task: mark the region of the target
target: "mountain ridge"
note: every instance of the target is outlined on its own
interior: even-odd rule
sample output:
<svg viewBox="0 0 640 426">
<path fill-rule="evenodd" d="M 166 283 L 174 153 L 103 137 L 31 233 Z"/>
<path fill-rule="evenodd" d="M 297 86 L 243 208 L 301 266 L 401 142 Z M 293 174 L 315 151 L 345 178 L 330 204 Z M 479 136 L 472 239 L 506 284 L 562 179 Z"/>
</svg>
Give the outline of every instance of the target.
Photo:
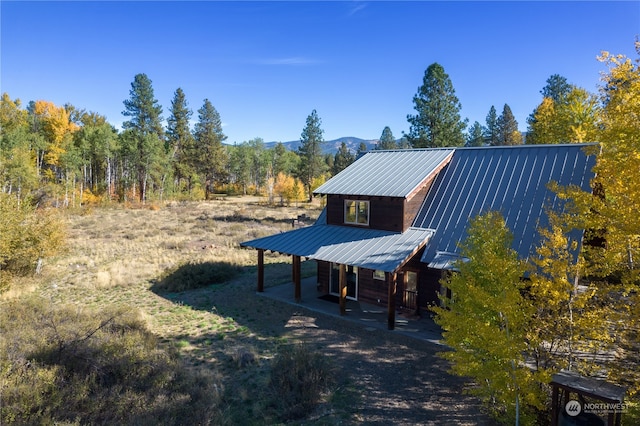
<svg viewBox="0 0 640 426">
<path fill-rule="evenodd" d="M 350 149 L 352 153 L 356 154 L 361 143 L 365 143 L 367 150 L 373 150 L 379 141 L 378 139 L 363 139 L 351 136 L 348 136 L 326 141 L 325 140 L 322 148 L 323 154 L 335 154 L 339 149 L 343 141 L 349 150 Z M 281 143 L 288 149 L 295 152 L 301 144 L 300 140 L 284 142 Z M 264 144 L 266 148 L 270 149 L 276 146 L 279 142 L 274 141 L 272 142 L 265 142 Z"/>
</svg>

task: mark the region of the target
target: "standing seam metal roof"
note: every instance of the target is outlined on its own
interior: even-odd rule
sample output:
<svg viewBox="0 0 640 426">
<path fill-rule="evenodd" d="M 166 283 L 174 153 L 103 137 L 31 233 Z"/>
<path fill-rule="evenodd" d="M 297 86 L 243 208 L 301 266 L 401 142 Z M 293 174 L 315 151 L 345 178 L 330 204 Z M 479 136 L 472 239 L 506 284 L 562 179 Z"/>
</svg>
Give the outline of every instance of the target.
<svg viewBox="0 0 640 426">
<path fill-rule="evenodd" d="M 571 144 L 567 145 L 528 145 L 513 147 L 466 149 L 457 149 L 449 164 L 435 179 L 412 226 L 436 230 L 422 258 L 423 262 L 442 268 L 446 264 L 437 253 L 444 252 L 450 255 L 459 253 L 458 244 L 466 238 L 469 220 L 476 215 L 491 210 L 500 211 L 514 236 L 513 247 L 523 259 L 529 258 L 541 240 L 537 228 L 549 224 L 544 208 L 550 208 L 557 212 L 563 211 L 563 203 L 547 186 L 552 180 L 563 186 L 574 185 L 590 192 L 590 182 L 593 177 L 592 169 L 595 164 L 595 156 L 585 155 L 584 148 L 590 144 Z M 582 231 L 574 231 L 569 237 L 580 242 Z"/>
<path fill-rule="evenodd" d="M 450 269 L 459 255 L 458 243 L 465 239 L 470 218 L 490 210 L 500 211 L 514 236 L 513 247 L 524 260 L 531 255 L 541 240 L 538 229 L 548 224 L 546 207 L 561 213 L 565 205 L 547 186 L 552 180 L 563 186 L 575 185 L 589 192 L 596 156 L 586 154 L 584 148 L 593 144 L 570 144 L 565 145 L 528 145 L 508 147 L 467 148 L 395 151 L 375 151 L 367 154 L 319 188 L 316 193 L 331 194 L 397 196 L 401 197 L 409 194 L 432 173 L 445 165 L 435 178 L 411 228 L 403 233 L 326 224 L 326 212 L 322 213 L 314 226 L 241 243 L 241 246 L 274 251 L 309 258 L 379 270 L 393 272 L 426 244 L 421 261 L 436 269 Z M 582 231 L 577 230 L 570 233 L 570 239 L 581 242 Z M 394 167 L 383 168 L 376 174 L 376 167 L 385 165 L 385 159 Z M 401 175 L 407 177 L 409 183 L 399 180 Z M 419 168 L 421 173 L 404 173 Z"/>
<path fill-rule="evenodd" d="M 368 152 L 347 168 L 316 189 L 313 193 L 322 194 L 355 195 L 397 197 L 406 197 L 410 194 L 432 174 L 449 161 L 454 152 L 453 149 L 435 148 L 437 149 L 372 151 Z"/>
<path fill-rule="evenodd" d="M 434 231 L 426 229 L 410 228 L 403 233 L 332 225 L 314 225 L 307 227 L 241 243 L 240 246 L 266 250 L 304 257 L 311 259 L 339 263 L 388 272 L 394 272 L 426 243 Z"/>
</svg>

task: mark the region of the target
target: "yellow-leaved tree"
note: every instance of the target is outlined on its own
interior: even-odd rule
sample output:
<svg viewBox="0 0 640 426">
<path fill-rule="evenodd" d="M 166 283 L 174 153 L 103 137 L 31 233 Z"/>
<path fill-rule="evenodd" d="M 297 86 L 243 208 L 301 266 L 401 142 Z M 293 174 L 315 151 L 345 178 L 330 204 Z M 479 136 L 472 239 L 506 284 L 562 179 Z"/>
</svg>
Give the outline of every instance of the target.
<svg viewBox="0 0 640 426">
<path fill-rule="evenodd" d="M 277 175 L 274 186 L 274 192 L 280 197 L 280 201 L 281 205 L 289 205 L 293 201 L 297 201 L 301 200 L 301 189 L 298 182 L 292 176 L 282 172 Z"/>
<path fill-rule="evenodd" d="M 441 297 L 442 307 L 434 307 L 436 322 L 442 327 L 444 342 L 454 350 L 444 352 L 443 356 L 452 363 L 452 372 L 463 377 L 471 377 L 477 385 L 471 391 L 482 399 L 497 419 L 511 425 L 518 416 L 523 424 L 533 424 L 538 411 L 543 408 L 545 399 L 539 383 L 545 380 L 538 377 L 539 373 L 527 366 L 527 335 L 532 315 L 531 303 L 524 297 L 525 284 L 522 280 L 526 269 L 525 264 L 511 247 L 512 235 L 499 212 L 491 211 L 471 219 L 467 239 L 460 245 L 461 255 L 465 260 L 456 263 L 457 271 L 441 283 L 451 290 L 452 298 Z"/>
<path fill-rule="evenodd" d="M 39 100 L 34 103 L 34 113 L 41 124 L 41 130 L 45 137 L 47 143 L 44 155 L 44 163 L 53 168 L 59 168 L 61 165 L 61 158 L 66 152 L 71 141 L 71 136 L 79 127 L 70 121 L 70 116 L 64 107 L 58 107 L 52 102 Z"/>
<path fill-rule="evenodd" d="M 561 216 L 548 212 L 550 223 L 549 228 L 539 230 L 543 239 L 531 260 L 532 268 L 528 290 L 528 298 L 534 310 L 531 325 L 528 331 L 529 352 L 534 360 L 537 371 L 546 371 L 546 378 L 550 379 L 552 374 L 562 370 L 567 370 L 589 375 L 603 368 L 602 355 L 612 350 L 616 340 L 609 333 L 610 323 L 608 319 L 611 312 L 610 306 L 601 303 L 603 299 L 603 291 L 594 283 L 582 280 L 584 272 L 584 260 L 580 254 L 578 241 L 569 237 L 574 225 Z"/>
<path fill-rule="evenodd" d="M 62 249 L 65 235 L 62 223 L 52 210 L 36 210 L 28 201 L 22 201 L 13 195 L 0 192 L 0 245 L 0 292 L 6 290 L 10 285 L 13 275 L 25 275 L 38 270 L 44 258 L 56 254 Z"/>
<path fill-rule="evenodd" d="M 607 318 L 607 330 L 602 331 L 614 340 L 616 350 L 606 372 L 611 380 L 627 387 L 633 413 L 628 416 L 640 419 L 639 397 L 640 393 L 640 270 L 638 263 L 640 251 L 640 60 L 604 52 L 598 59 L 607 66 L 607 70 L 602 76 L 602 85 L 600 89 L 600 105 L 597 160 L 594 170 L 596 176 L 592 184 L 593 194 L 583 192 L 574 188 L 565 188 L 558 191 L 559 197 L 572 199 L 576 209 L 565 218 L 566 223 L 587 231 L 587 239 L 584 250 L 585 256 L 585 274 L 598 288 L 599 305 L 607 307 L 607 313 L 600 313 Z M 640 42 L 636 41 L 636 51 L 640 56 Z"/>
</svg>

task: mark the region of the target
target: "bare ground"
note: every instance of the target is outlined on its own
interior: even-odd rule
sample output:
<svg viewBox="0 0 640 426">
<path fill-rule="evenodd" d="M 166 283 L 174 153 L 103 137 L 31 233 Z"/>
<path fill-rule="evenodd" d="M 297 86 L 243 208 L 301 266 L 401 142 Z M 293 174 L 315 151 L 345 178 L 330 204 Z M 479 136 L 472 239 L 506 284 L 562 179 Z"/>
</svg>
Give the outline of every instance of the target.
<svg viewBox="0 0 640 426">
<path fill-rule="evenodd" d="M 479 401 L 465 393 L 465 381 L 447 373 L 447 363 L 438 357 L 439 346 L 388 331 L 370 329 L 354 323 L 255 295 L 255 255 L 253 251 L 239 249 L 238 242 L 290 229 L 290 219 L 303 212 L 317 215 L 319 208 L 266 208 L 260 205 L 234 200 L 221 203 L 181 203 L 155 210 L 97 209 L 89 214 L 68 216 L 70 239 L 68 252 L 48 265 L 37 291 L 54 303 L 69 302 L 92 309 L 117 304 L 140 310 L 150 328 L 164 344 L 178 349 L 183 359 L 194 368 L 206 368 L 217 372 L 224 387 L 227 424 L 277 424 L 277 416 L 268 405 L 268 376 L 271 360 L 281 346 L 301 342 L 326 356 L 337 370 L 338 386 L 310 416 L 295 424 L 448 425 L 487 425 L 494 424 L 482 410 Z M 163 293 L 155 288 L 158 277 L 172 268 L 192 262 L 220 262 L 241 265 L 242 273 L 230 283 L 179 293 Z M 264 258 L 267 265 L 267 287 L 290 281 L 290 259 L 270 254 Z M 314 266 L 303 268 L 303 276 L 314 273 Z"/>
<path fill-rule="evenodd" d="M 248 338 L 269 339 L 288 342 L 297 341 L 303 342 L 328 357 L 337 368 L 341 390 L 337 391 L 338 396 L 321 407 L 302 424 L 433 425 L 491 425 L 495 424 L 482 410 L 479 401 L 465 393 L 465 381 L 448 373 L 448 364 L 436 355 L 442 348 L 434 344 L 384 330 L 368 328 L 341 318 L 310 311 L 303 308 L 255 295 L 254 283 L 243 281 L 223 286 L 216 292 L 214 300 L 208 299 L 206 289 L 184 293 L 180 298 L 181 302 L 205 308 L 208 302 L 218 312 L 235 313 L 234 320 L 249 327 Z"/>
</svg>

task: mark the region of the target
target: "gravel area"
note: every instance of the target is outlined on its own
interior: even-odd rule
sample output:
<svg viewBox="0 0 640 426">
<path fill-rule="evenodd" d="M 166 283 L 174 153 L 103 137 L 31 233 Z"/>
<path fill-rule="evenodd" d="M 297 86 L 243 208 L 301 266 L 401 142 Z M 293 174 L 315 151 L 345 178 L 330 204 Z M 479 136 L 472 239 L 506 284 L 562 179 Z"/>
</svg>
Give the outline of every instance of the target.
<svg viewBox="0 0 640 426">
<path fill-rule="evenodd" d="M 348 388 L 342 401 L 324 404 L 302 424 L 428 425 L 496 425 L 483 410 L 479 401 L 464 392 L 467 385 L 464 379 L 448 374 L 448 363 L 436 355 L 444 347 L 422 340 L 353 322 L 348 319 L 308 310 L 300 306 L 264 297 L 255 293 L 253 283 L 244 282 L 225 286 L 215 292 L 214 306 L 219 312 L 233 313 L 235 321 L 245 325 L 257 336 L 304 342 L 329 357 L 337 368 L 342 386 Z M 207 291 L 190 292 L 188 303 L 195 302 L 192 298 Z"/>
</svg>

